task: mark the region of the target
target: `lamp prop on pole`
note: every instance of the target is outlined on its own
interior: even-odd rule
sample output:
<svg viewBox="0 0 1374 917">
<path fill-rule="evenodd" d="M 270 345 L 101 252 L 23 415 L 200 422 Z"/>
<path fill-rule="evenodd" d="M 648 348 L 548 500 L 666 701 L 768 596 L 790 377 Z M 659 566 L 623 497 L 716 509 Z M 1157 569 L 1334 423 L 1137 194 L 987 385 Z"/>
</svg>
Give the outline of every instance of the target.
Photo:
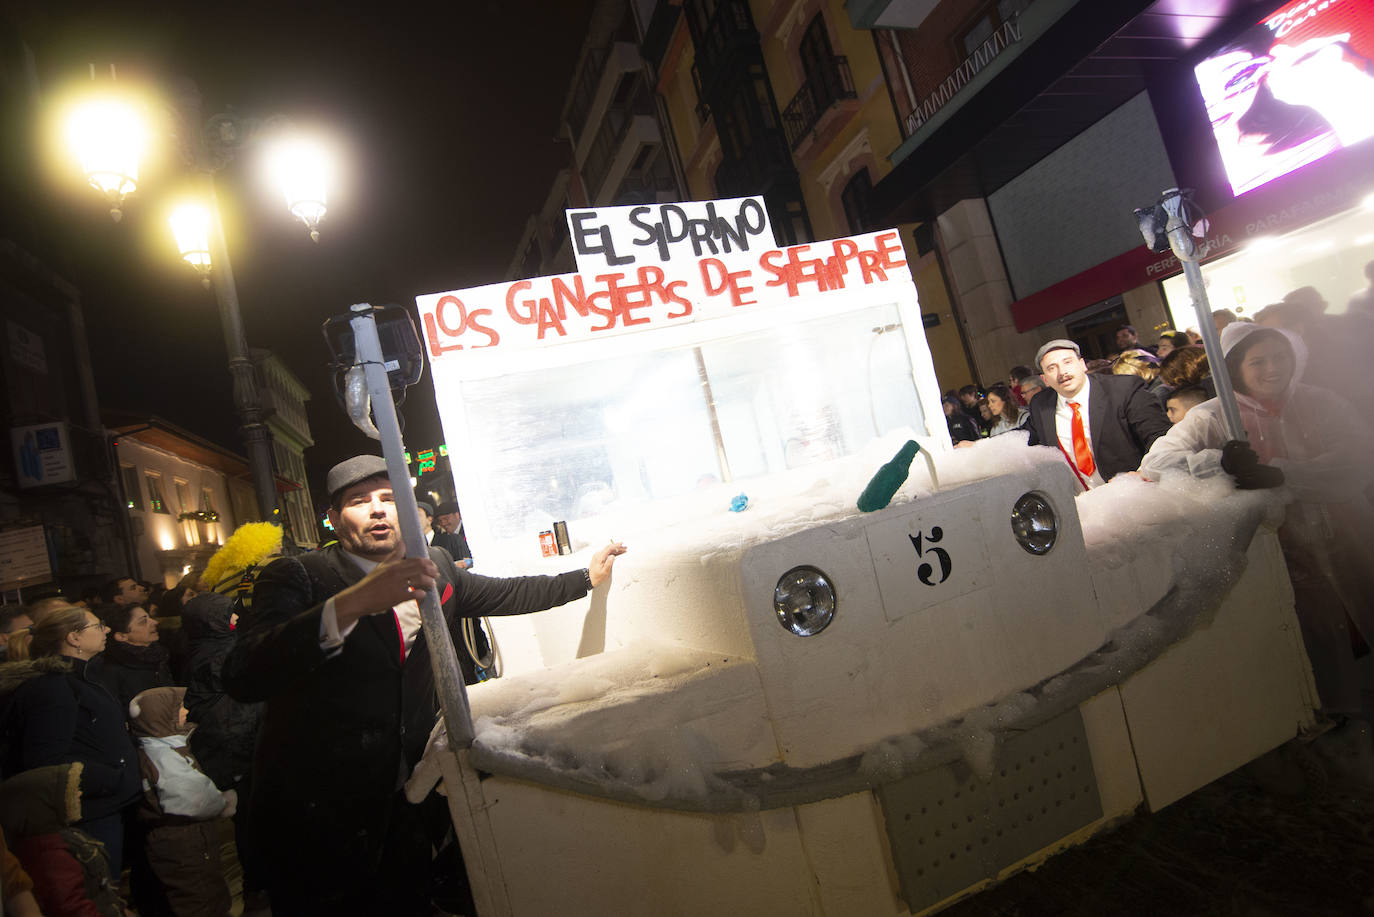
<svg viewBox="0 0 1374 917">
<path fill-rule="evenodd" d="M 349 314 L 326 320 L 323 330 L 339 373 L 338 392 L 351 420 L 363 433 L 380 441 L 387 468 L 407 557 L 429 557 L 413 490 L 393 390 L 403 399 L 406 388 L 418 381 L 424 370 L 420 341 L 409 313 L 397 306 L 376 307 L 362 303 L 353 305 Z M 467 695 L 451 634 L 443 615 L 436 586 L 427 591 L 418 602 L 450 748 L 456 750 L 470 748 L 474 736 Z"/>
<path fill-rule="evenodd" d="M 1192 190 L 1173 188 L 1165 191 L 1153 207 L 1136 209 L 1134 214 L 1147 247 L 1158 253 L 1170 248 L 1183 267 L 1204 347 L 1209 357 L 1208 364 L 1222 410 L 1228 436 L 1232 440 L 1247 441 L 1247 435 L 1241 419 L 1210 306 L 1200 266 L 1201 253 L 1195 237 L 1205 235 L 1207 222 L 1191 199 Z"/>
</svg>

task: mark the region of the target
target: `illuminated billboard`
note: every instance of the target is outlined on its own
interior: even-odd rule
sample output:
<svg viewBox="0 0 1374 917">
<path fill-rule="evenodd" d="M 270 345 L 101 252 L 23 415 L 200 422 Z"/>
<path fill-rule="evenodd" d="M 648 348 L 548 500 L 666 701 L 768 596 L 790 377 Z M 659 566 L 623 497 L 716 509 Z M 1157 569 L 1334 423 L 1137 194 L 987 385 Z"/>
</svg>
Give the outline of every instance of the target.
<svg viewBox="0 0 1374 917">
<path fill-rule="evenodd" d="M 1280 7 L 1194 68 L 1233 194 L 1240 195 L 1340 149 L 1374 136 L 1374 5 L 1366 0 L 1297 0 Z"/>
</svg>

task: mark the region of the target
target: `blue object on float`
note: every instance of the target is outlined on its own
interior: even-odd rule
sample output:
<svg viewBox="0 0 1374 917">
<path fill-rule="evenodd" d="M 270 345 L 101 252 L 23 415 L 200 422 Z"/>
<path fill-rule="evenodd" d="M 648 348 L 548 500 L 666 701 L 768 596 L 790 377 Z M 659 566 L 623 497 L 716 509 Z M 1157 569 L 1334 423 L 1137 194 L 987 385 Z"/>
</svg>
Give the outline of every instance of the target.
<svg viewBox="0 0 1374 917">
<path fill-rule="evenodd" d="M 749 500 L 746 494 L 742 493 L 732 498 L 729 507 L 730 512 L 741 512 L 748 508 L 749 504 Z"/>
</svg>

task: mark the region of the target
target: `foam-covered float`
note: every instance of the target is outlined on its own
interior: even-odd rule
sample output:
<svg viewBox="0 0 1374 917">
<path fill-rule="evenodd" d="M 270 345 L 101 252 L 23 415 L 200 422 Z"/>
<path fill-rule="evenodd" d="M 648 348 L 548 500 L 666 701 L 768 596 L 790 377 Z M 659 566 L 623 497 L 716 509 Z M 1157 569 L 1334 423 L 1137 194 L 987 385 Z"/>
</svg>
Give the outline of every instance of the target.
<svg viewBox="0 0 1374 917">
<path fill-rule="evenodd" d="M 1060 454 L 1011 433 L 961 451 L 951 449 L 914 286 L 897 231 L 779 248 L 760 198 L 568 212 L 580 272 L 423 296 L 416 301 L 476 570 L 499 575 L 569 570 L 612 537 L 630 545 L 610 579 L 585 600 L 545 613 L 492 620 L 500 676 L 468 689 L 475 740 L 467 750 L 433 746 L 412 784 L 419 793 L 441 775 L 481 914 L 917 914 L 942 907 L 1146 807 L 1156 810 L 1283 742 L 1312 720 L 1316 700 L 1273 527 L 1279 512 L 1269 491 L 1237 492 L 1225 483 L 1118 480 L 1084 495 Z M 889 506 L 865 514 L 855 502 L 876 471 L 912 439 L 921 450 Z M 562 531 L 569 555 L 544 556 L 541 533 Z"/>
</svg>

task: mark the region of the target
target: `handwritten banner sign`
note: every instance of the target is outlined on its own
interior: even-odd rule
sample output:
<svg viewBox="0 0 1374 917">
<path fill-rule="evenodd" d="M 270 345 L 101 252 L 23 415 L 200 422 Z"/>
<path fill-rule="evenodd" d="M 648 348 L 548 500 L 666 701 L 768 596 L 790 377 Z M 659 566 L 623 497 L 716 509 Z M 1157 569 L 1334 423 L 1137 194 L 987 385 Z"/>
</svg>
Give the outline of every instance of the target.
<svg viewBox="0 0 1374 917">
<path fill-rule="evenodd" d="M 742 310 L 783 307 L 796 300 L 895 283 L 912 285 L 898 232 L 892 230 L 780 248 L 775 247 L 760 203 L 759 218 L 748 204 L 759 199 L 568 212 L 570 225 L 582 234 L 578 273 L 534 278 L 419 296 L 417 301 L 425 347 L 434 362 L 464 351 L 540 347 L 652 329 L 728 315 Z M 684 223 L 669 209 L 667 219 L 636 230 L 631 211 L 659 212 L 675 207 L 682 211 Z M 716 230 L 698 227 L 694 241 L 691 219 L 716 220 Z M 752 229 L 761 218 L 769 238 L 761 244 L 762 233 Z M 737 204 L 734 210 L 712 209 L 711 204 Z"/>
<path fill-rule="evenodd" d="M 775 239 L 762 197 L 752 197 L 727 200 L 639 205 L 565 211 L 578 272 L 585 274 L 623 269 L 637 264 L 681 262 L 709 256 L 731 261 L 733 256 L 775 247 Z"/>
</svg>

